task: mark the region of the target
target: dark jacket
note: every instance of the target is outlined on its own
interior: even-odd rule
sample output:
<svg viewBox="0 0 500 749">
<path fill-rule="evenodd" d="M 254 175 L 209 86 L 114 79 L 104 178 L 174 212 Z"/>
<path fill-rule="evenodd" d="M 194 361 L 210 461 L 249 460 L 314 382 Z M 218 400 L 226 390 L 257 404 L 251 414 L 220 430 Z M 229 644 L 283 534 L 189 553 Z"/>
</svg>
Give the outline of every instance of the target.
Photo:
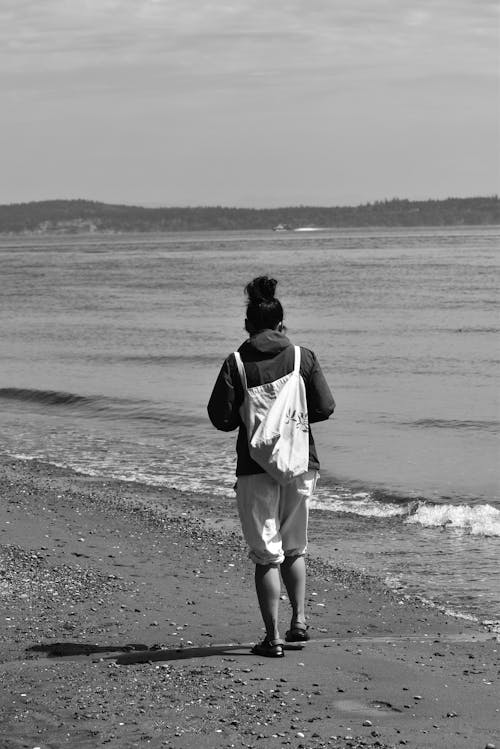
<svg viewBox="0 0 500 749">
<path fill-rule="evenodd" d="M 236 449 L 237 453 L 236 475 L 246 475 L 264 472 L 263 468 L 251 459 L 249 454 L 247 432 L 240 416 L 239 410 L 243 402 L 243 390 L 234 355 L 232 353 L 224 362 L 213 389 L 207 408 L 210 420 L 217 429 L 224 431 L 231 431 L 239 427 Z M 248 388 L 276 380 L 291 372 L 294 365 L 294 349 L 289 339 L 284 334 L 274 330 L 264 330 L 250 337 L 238 349 L 245 367 Z M 301 347 L 301 358 L 300 373 L 305 383 L 309 423 L 319 422 L 328 419 L 335 409 L 335 402 L 314 353 L 308 349 Z M 319 462 L 310 428 L 309 431 L 310 452 L 309 457 L 309 469 L 319 469 Z"/>
</svg>

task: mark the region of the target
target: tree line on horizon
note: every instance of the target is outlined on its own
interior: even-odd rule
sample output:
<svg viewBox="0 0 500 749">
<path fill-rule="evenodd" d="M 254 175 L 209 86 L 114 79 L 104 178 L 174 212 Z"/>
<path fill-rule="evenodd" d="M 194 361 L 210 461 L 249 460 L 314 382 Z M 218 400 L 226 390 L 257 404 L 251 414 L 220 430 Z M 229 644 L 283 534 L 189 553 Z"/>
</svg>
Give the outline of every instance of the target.
<svg viewBox="0 0 500 749">
<path fill-rule="evenodd" d="M 106 232 L 160 232 L 167 231 L 272 229 L 279 225 L 294 229 L 305 226 L 322 228 L 349 227 L 396 227 L 500 224 L 500 199 L 496 196 L 417 201 L 402 199 L 383 200 L 356 206 L 334 207 L 296 206 L 277 208 L 241 208 L 214 206 L 149 208 L 137 206 L 115 205 L 85 200 L 53 200 L 13 204 L 0 206 L 0 233 L 72 233 L 89 231 Z"/>
</svg>

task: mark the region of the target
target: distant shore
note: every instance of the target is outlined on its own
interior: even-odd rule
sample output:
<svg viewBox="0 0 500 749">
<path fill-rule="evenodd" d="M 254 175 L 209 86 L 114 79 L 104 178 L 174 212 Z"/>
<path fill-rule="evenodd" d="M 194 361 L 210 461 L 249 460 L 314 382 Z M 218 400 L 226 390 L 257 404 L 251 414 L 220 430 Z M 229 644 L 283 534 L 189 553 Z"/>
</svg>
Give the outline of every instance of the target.
<svg viewBox="0 0 500 749">
<path fill-rule="evenodd" d="M 249 646 L 263 635 L 254 597 L 252 568 L 241 540 L 233 504 L 225 498 L 193 497 L 179 492 L 82 476 L 40 463 L 16 460 L 0 457 L 0 595 L 3 607 L 0 630 L 0 747 L 93 747 L 103 744 L 118 749 L 139 746 L 185 748 L 233 746 L 300 747 L 394 747 L 468 749 L 494 744 L 498 726 L 498 638 L 472 624 L 453 619 L 388 591 L 374 579 L 309 559 L 308 615 L 312 640 L 304 650 L 289 650 L 282 661 L 252 657 Z M 320 514 L 313 513 L 311 535 L 321 532 Z M 283 632 L 290 621 L 286 599 L 282 602 Z"/>
<path fill-rule="evenodd" d="M 242 208 L 219 206 L 175 207 L 149 208 L 140 206 L 114 205 L 85 200 L 56 200 L 4 205 L 0 205 L 0 234 L 67 234 L 100 232 L 107 233 L 149 233 L 153 232 L 272 230 L 282 226 L 286 232 L 306 228 L 322 229 L 422 227 L 483 226 L 500 224 L 500 199 L 496 196 L 485 196 L 421 201 L 401 199 L 383 200 L 356 206 L 286 206 L 279 208 Z"/>
</svg>

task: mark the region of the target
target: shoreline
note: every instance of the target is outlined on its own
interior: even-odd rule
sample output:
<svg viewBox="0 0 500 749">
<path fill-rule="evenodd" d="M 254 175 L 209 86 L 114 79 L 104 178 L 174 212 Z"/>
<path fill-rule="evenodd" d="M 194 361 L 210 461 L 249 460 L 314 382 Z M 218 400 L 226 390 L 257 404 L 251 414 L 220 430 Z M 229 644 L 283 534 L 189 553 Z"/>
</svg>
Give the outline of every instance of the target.
<svg viewBox="0 0 500 749">
<path fill-rule="evenodd" d="M 356 574 L 367 578 L 396 595 L 423 607 L 436 610 L 446 615 L 472 624 L 494 634 L 500 634 L 500 618 L 491 619 L 491 611 L 484 610 L 480 612 L 455 607 L 438 594 L 433 598 L 413 581 L 396 579 L 390 574 L 381 575 L 381 570 L 370 573 L 366 571 L 366 565 L 359 560 L 359 549 L 353 556 L 349 546 L 349 532 L 356 532 L 358 523 L 377 522 L 389 519 L 383 516 L 367 516 L 353 512 L 351 517 L 349 512 L 341 513 L 339 517 L 346 533 L 335 538 L 339 548 L 334 548 L 332 553 L 329 547 L 330 538 L 334 532 L 332 525 L 332 511 L 313 503 L 310 518 L 309 558 L 318 558 L 338 573 Z M 100 482 L 123 487 L 125 493 L 133 495 L 135 502 L 149 512 L 156 508 L 160 514 L 164 511 L 163 500 L 171 495 L 176 496 L 176 503 L 194 512 L 199 507 L 208 511 L 204 522 L 235 532 L 240 537 L 240 522 L 232 507 L 233 491 L 211 494 L 209 490 L 205 492 L 188 489 L 179 489 L 160 483 L 147 483 L 139 480 L 87 473 L 83 470 L 26 456 L 15 456 L 0 453 L 0 461 L 18 461 L 28 467 L 32 465 L 41 469 L 61 471 L 63 475 L 78 477 L 83 481 Z M 338 557 L 346 554 L 347 562 L 332 561 L 332 556 Z M 407 499 L 412 504 L 419 503 L 426 504 L 427 500 Z M 353 482 L 358 491 L 370 491 L 365 487 Z M 438 532 L 438 526 L 429 528 L 431 532 Z M 443 505 L 428 500 L 437 508 Z M 394 492 L 386 491 L 387 497 L 393 496 Z M 399 520 L 409 516 L 402 514 Z M 217 518 L 210 518 L 210 513 Z M 492 506 L 489 502 L 484 506 Z M 153 498 L 146 499 L 150 494 Z M 228 508 L 232 511 L 227 515 Z M 348 479 L 343 482 L 348 485 Z"/>
<path fill-rule="evenodd" d="M 194 503 L 183 492 L 90 477 L 50 465 L 0 456 L 0 595 L 5 613 L 0 622 L 0 749 L 16 749 L 23 746 L 92 748 L 105 743 L 110 747 L 169 746 L 178 749 L 202 746 L 393 747 L 402 744 L 417 748 L 480 749 L 498 740 L 498 639 L 474 622 L 456 619 L 385 587 L 378 579 L 310 557 L 307 598 L 311 640 L 303 650 L 291 650 L 280 662 L 249 655 L 249 646 L 263 635 L 253 588 L 253 567 L 246 557 L 233 504 L 224 499 L 197 495 Z M 283 632 L 288 624 L 287 600 L 282 601 Z"/>
</svg>

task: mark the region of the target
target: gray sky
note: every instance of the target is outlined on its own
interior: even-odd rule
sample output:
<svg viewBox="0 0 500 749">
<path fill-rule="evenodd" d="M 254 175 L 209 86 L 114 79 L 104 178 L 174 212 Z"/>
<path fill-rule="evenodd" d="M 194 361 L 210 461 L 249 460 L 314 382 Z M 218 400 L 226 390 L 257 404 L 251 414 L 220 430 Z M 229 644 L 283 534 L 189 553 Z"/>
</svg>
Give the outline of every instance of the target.
<svg viewBox="0 0 500 749">
<path fill-rule="evenodd" d="M 304 204 L 341 205 L 395 197 L 418 199 L 499 193 L 499 25 L 497 0 L 301 0 L 0 0 L 0 80 L 2 105 L 0 151 L 0 203 L 59 198 L 79 198 L 152 205 L 242 205 L 259 207 Z"/>
</svg>

